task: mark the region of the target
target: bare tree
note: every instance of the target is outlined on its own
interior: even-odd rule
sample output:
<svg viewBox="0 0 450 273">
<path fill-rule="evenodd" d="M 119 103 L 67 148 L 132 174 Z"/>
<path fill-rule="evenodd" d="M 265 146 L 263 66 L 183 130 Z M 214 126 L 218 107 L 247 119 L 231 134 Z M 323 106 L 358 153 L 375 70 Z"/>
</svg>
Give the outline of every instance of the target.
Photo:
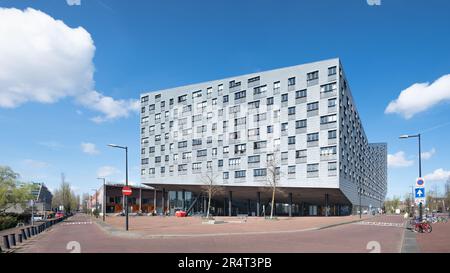
<svg viewBox="0 0 450 273">
<path fill-rule="evenodd" d="M 208 202 L 206 218 L 209 218 L 210 216 L 211 199 L 217 194 L 220 192 L 222 192 L 223 188 L 217 184 L 217 182 L 218 174 L 214 174 L 212 170 L 205 173 L 201 175 L 201 180 L 203 184 L 202 188 L 204 192 L 208 195 Z"/>
<path fill-rule="evenodd" d="M 266 180 L 264 181 L 266 185 L 270 187 L 271 192 L 272 196 L 271 203 L 271 210 L 270 219 L 272 219 L 274 214 L 275 204 L 275 193 L 277 192 L 280 181 L 280 161 L 278 157 L 279 153 L 279 149 L 277 148 L 272 155 L 272 156 L 267 158 L 266 165 Z"/>
</svg>

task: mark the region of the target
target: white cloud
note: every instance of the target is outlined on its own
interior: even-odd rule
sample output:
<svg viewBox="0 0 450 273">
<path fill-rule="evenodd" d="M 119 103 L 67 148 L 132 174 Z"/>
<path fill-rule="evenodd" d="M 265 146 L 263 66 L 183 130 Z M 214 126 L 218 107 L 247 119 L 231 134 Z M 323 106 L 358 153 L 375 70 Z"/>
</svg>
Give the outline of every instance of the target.
<svg viewBox="0 0 450 273">
<path fill-rule="evenodd" d="M 448 179 L 449 177 L 450 179 L 450 171 L 447 171 L 441 168 L 438 169 L 437 169 L 432 173 L 430 173 L 424 176 L 424 180 L 427 181 L 443 181 Z"/>
<path fill-rule="evenodd" d="M 412 118 L 416 114 L 425 111 L 441 102 L 450 101 L 450 73 L 441 77 L 431 84 L 429 82 L 425 83 L 416 83 L 401 92 L 399 96 L 396 100 L 390 102 L 385 111 L 386 114 L 395 113 L 402 115 L 404 118 L 408 119 Z"/>
<path fill-rule="evenodd" d="M 44 142 L 39 142 L 38 144 L 41 146 L 43 146 L 55 151 L 59 150 L 64 147 L 63 146 L 61 143 L 54 141 L 48 141 Z"/>
<path fill-rule="evenodd" d="M 392 155 L 393 154 L 388 154 L 388 166 L 391 167 L 407 167 L 413 165 L 414 161 L 410 160 L 407 160 L 405 157 L 405 153 L 402 151 L 400 151 L 396 153 Z"/>
<path fill-rule="evenodd" d="M 95 90 L 93 58 L 95 54 L 95 45 L 90 34 L 83 27 L 71 28 L 60 20 L 56 20 L 43 12 L 30 8 L 23 11 L 15 8 L 0 8 L 0 107 L 7 108 L 14 108 L 28 102 L 54 103 L 64 98 L 73 97 L 76 102 L 89 109 L 100 112 L 102 115 L 95 117 L 95 121 L 100 122 L 129 116 L 130 112 L 138 112 L 138 100 L 118 100 L 104 95 Z"/>
<path fill-rule="evenodd" d="M 45 162 L 31 159 L 26 159 L 22 161 L 27 167 L 35 169 L 41 169 L 45 168 L 49 166 L 49 164 Z"/>
<path fill-rule="evenodd" d="M 114 167 L 110 166 L 101 166 L 97 171 L 97 177 L 107 177 L 120 173 L 119 170 Z"/>
<path fill-rule="evenodd" d="M 95 144 L 91 143 L 87 143 L 83 142 L 82 144 L 81 142 L 81 148 L 84 153 L 91 155 L 95 155 L 99 154 L 99 151 L 97 149 Z"/>
<path fill-rule="evenodd" d="M 66 3 L 71 6 L 75 5 L 79 5 L 77 6 L 81 5 L 81 0 L 66 0 Z"/>
<path fill-rule="evenodd" d="M 436 152 L 435 148 L 430 149 L 432 150 L 426 152 L 422 152 L 421 155 L 422 159 L 428 160 L 429 159 L 433 156 Z"/>
</svg>

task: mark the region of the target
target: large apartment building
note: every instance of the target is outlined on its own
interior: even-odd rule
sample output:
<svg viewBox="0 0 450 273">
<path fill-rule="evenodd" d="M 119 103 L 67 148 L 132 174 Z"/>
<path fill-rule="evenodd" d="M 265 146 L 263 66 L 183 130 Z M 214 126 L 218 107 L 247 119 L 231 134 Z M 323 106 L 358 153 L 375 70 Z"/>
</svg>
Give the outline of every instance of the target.
<svg viewBox="0 0 450 273">
<path fill-rule="evenodd" d="M 205 177 L 212 177 L 220 190 L 213 198 L 213 213 L 217 215 L 234 215 L 244 213 L 257 216 L 269 211 L 271 196 L 269 177 L 273 167 L 277 172 L 276 215 L 348 215 L 361 209 L 380 208 L 386 195 L 387 183 L 387 144 L 369 144 L 347 82 L 340 60 L 336 58 L 322 61 L 151 92 L 141 95 L 141 179 L 143 183 L 162 190 L 165 207 L 171 211 L 179 208 L 201 213 L 206 208 Z"/>
</svg>

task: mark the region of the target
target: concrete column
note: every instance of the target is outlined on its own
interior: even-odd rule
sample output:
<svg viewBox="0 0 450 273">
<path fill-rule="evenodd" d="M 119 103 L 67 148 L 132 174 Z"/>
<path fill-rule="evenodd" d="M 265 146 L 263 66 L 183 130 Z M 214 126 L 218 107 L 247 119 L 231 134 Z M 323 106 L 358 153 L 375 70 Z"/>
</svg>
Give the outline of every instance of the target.
<svg viewBox="0 0 450 273">
<path fill-rule="evenodd" d="M 259 218 L 260 214 L 260 201 L 261 203 L 260 196 L 260 192 L 257 192 L 257 200 L 256 209 L 257 211 L 256 216 L 258 216 Z"/>
<path fill-rule="evenodd" d="M 228 201 L 229 213 L 228 212 L 229 216 L 232 216 L 232 191 L 229 191 L 229 199 Z"/>
<path fill-rule="evenodd" d="M 288 209 L 289 213 L 289 217 L 292 217 L 292 193 L 289 193 L 289 205 Z"/>
<path fill-rule="evenodd" d="M 326 217 L 330 216 L 328 214 L 328 194 L 325 194 L 325 215 Z"/>
<path fill-rule="evenodd" d="M 142 188 L 140 188 L 140 192 L 139 203 L 139 212 L 142 213 Z"/>
<path fill-rule="evenodd" d="M 154 206 L 154 212 L 156 212 L 157 201 L 156 197 L 157 199 L 157 192 L 155 188 L 154 191 L 154 198 L 153 202 Z"/>
<path fill-rule="evenodd" d="M 162 212 L 164 215 L 165 200 L 165 188 L 163 188 L 162 191 L 162 198 L 161 196 L 162 203 L 161 201 L 162 208 Z"/>
<path fill-rule="evenodd" d="M 249 216 L 251 216 L 251 210 L 250 212 L 251 208 L 251 203 L 250 199 L 248 199 L 247 208 L 248 217 Z"/>
<path fill-rule="evenodd" d="M 187 209 L 185 207 L 185 202 L 186 204 L 185 199 L 185 191 L 183 188 L 182 193 L 182 198 L 181 196 L 182 200 L 182 206 L 183 210 Z"/>
</svg>

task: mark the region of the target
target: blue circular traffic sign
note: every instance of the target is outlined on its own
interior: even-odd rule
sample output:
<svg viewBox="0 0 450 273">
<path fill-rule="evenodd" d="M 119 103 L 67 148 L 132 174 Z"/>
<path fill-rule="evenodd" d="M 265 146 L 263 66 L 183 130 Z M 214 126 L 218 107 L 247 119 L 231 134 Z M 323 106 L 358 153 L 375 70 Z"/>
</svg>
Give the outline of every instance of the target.
<svg viewBox="0 0 450 273">
<path fill-rule="evenodd" d="M 421 186 L 425 184 L 424 183 L 423 179 L 419 178 L 417 181 L 417 185 Z"/>
</svg>

